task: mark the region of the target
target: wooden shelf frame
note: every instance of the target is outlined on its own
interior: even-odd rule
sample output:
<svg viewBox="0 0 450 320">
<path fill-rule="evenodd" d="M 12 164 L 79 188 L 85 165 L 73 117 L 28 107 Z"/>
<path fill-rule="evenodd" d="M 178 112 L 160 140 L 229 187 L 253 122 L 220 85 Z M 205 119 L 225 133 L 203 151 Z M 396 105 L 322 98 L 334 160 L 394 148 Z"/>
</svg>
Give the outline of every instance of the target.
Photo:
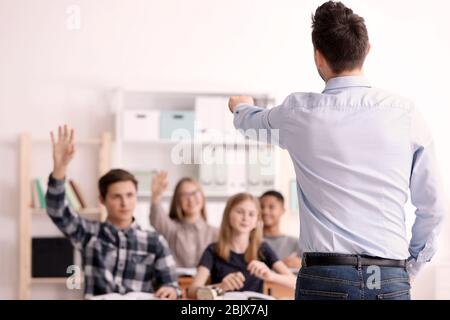
<svg viewBox="0 0 450 320">
<path fill-rule="evenodd" d="M 32 165 L 33 157 L 32 150 L 33 144 L 49 144 L 51 140 L 40 138 L 33 138 L 31 133 L 27 132 L 22 132 L 19 137 L 19 183 L 20 187 L 19 192 L 19 273 L 18 298 L 22 300 L 27 300 L 31 299 L 31 288 L 32 284 L 60 284 L 65 283 L 66 278 L 32 278 L 32 264 L 31 260 L 32 254 L 32 218 L 46 214 L 44 209 L 39 209 L 30 207 L 31 199 L 31 193 L 30 182 L 32 178 Z M 98 147 L 98 163 L 97 168 L 98 176 L 105 174 L 111 167 L 112 143 L 112 136 L 110 132 L 103 132 L 99 138 L 87 139 L 77 141 L 77 145 L 94 145 Z M 90 218 L 96 218 L 103 222 L 106 218 L 106 209 L 99 203 L 99 208 L 89 208 L 81 210 L 80 214 Z"/>
</svg>

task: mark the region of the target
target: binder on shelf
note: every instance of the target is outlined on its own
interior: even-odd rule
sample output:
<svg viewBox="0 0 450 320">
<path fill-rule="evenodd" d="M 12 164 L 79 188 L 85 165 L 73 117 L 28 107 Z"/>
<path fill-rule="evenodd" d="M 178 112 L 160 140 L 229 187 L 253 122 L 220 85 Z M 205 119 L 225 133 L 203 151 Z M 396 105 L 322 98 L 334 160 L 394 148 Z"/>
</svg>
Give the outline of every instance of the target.
<svg viewBox="0 0 450 320">
<path fill-rule="evenodd" d="M 246 150 L 244 149 L 236 149 L 234 150 L 226 150 L 225 156 L 226 162 L 225 162 L 227 169 L 227 192 L 230 194 L 235 194 L 241 192 L 245 192 L 247 185 L 247 180 L 246 169 L 247 165 Z"/>
<path fill-rule="evenodd" d="M 247 175 L 248 191 L 253 194 L 258 195 L 259 195 L 264 192 L 264 187 L 262 182 L 261 171 L 260 165 L 257 163 L 249 163 L 247 169 Z"/>
<path fill-rule="evenodd" d="M 202 185 L 204 190 L 210 190 L 214 184 L 214 165 L 212 164 L 201 164 L 199 171 L 199 175 L 198 180 L 199 178 L 199 183 Z"/>
<path fill-rule="evenodd" d="M 195 108 L 196 122 L 198 131 L 196 132 L 199 136 L 198 138 L 202 141 L 208 141 L 219 138 L 223 141 L 227 141 L 230 135 L 232 135 L 236 133 L 233 123 L 233 115 L 228 108 L 228 96 L 197 96 L 195 99 Z M 219 135 L 219 137 L 215 136 Z"/>
<path fill-rule="evenodd" d="M 249 153 L 249 161 L 247 169 L 247 180 L 249 193 L 250 192 L 258 195 L 270 189 L 274 189 L 275 180 L 273 164 L 274 163 L 272 151 L 272 147 L 263 146 L 259 146 L 250 148 Z"/>
<path fill-rule="evenodd" d="M 154 172 L 153 170 L 143 171 L 145 170 L 133 170 L 135 171 L 131 171 L 131 172 L 134 176 L 138 182 L 138 194 L 142 195 L 151 193 L 151 185 L 152 179 Z"/>
<path fill-rule="evenodd" d="M 203 188 L 206 194 L 213 195 L 223 194 L 227 192 L 227 186 L 228 178 L 227 171 L 228 169 L 226 164 L 222 158 L 224 154 L 220 151 L 217 151 L 219 147 L 208 147 L 203 149 L 202 156 L 199 169 L 199 181 Z"/>
<path fill-rule="evenodd" d="M 199 181 L 203 186 L 205 193 L 211 195 L 218 194 L 233 195 L 233 194 L 245 191 L 247 186 L 246 161 L 246 151 L 243 149 L 219 151 L 220 148 L 214 148 L 211 163 L 201 163 L 199 170 Z"/>
</svg>

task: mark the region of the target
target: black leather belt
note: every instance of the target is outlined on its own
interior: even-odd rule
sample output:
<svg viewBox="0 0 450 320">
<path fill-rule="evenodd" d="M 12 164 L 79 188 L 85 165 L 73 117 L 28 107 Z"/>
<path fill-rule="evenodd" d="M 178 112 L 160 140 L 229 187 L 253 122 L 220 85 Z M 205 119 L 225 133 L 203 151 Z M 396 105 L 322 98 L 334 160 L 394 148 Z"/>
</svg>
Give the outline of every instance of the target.
<svg viewBox="0 0 450 320">
<path fill-rule="evenodd" d="M 374 257 L 362 255 L 353 255 L 318 253 L 304 253 L 302 261 L 302 267 L 319 266 L 325 266 L 342 265 L 359 267 L 366 266 L 370 266 L 374 265 L 382 267 L 393 267 L 406 268 L 406 260 L 397 260 Z"/>
</svg>

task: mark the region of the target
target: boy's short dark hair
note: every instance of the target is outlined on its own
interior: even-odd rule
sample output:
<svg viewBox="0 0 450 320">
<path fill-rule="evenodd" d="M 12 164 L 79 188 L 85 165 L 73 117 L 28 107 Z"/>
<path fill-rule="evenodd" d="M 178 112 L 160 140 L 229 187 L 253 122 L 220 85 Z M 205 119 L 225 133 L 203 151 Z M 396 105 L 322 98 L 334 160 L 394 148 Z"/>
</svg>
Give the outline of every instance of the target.
<svg viewBox="0 0 450 320">
<path fill-rule="evenodd" d="M 284 199 L 283 195 L 279 192 L 274 190 L 269 190 L 260 196 L 260 200 L 265 197 L 268 196 L 272 196 L 274 197 L 280 202 L 284 205 L 285 200 Z"/>
<path fill-rule="evenodd" d="M 104 200 L 107 194 L 108 188 L 111 184 L 117 183 L 115 182 L 129 181 L 133 182 L 137 190 L 138 186 L 138 182 L 134 176 L 134 175 L 129 172 L 125 170 L 119 169 L 112 169 L 100 178 L 98 182 L 98 186 L 100 194 L 100 195 Z"/>
<path fill-rule="evenodd" d="M 366 56 L 369 43 L 368 33 L 364 19 L 340 2 L 328 1 L 317 8 L 315 13 L 312 18 L 312 40 L 315 51 L 316 49 L 324 56 L 333 72 L 339 74 L 346 71 L 362 68 Z"/>
</svg>

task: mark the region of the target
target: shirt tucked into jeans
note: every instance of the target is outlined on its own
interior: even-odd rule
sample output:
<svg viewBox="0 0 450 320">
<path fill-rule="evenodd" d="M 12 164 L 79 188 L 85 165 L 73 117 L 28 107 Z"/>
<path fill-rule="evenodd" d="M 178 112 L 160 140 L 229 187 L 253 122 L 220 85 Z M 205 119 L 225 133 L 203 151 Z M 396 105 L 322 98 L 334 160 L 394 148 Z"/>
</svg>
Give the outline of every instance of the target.
<svg viewBox="0 0 450 320">
<path fill-rule="evenodd" d="M 437 236 L 441 228 L 446 207 L 445 198 L 436 161 L 433 139 L 423 118 L 411 101 L 383 90 L 372 88 L 363 76 L 348 76 L 329 79 L 322 93 L 293 93 L 279 106 L 268 110 L 260 107 L 243 104 L 238 105 L 234 114 L 235 128 L 245 130 L 266 130 L 271 141 L 289 152 L 295 168 L 300 209 L 300 241 L 303 252 L 334 253 L 371 256 L 399 260 L 408 259 L 407 270 L 410 275 L 415 275 L 426 262 L 430 261 L 436 250 Z M 412 204 L 417 208 L 411 239 L 407 239 L 404 208 L 410 192 Z M 345 281 L 359 281 L 355 273 Z M 407 273 L 395 277 L 405 278 Z"/>
<path fill-rule="evenodd" d="M 301 300 L 410 300 L 410 280 L 408 274 L 404 268 L 392 267 L 379 267 L 374 265 L 372 266 L 310 266 L 302 267 L 298 275 L 296 291 L 296 299 Z M 315 254 L 315 256 L 326 255 L 328 254 Z"/>
</svg>

